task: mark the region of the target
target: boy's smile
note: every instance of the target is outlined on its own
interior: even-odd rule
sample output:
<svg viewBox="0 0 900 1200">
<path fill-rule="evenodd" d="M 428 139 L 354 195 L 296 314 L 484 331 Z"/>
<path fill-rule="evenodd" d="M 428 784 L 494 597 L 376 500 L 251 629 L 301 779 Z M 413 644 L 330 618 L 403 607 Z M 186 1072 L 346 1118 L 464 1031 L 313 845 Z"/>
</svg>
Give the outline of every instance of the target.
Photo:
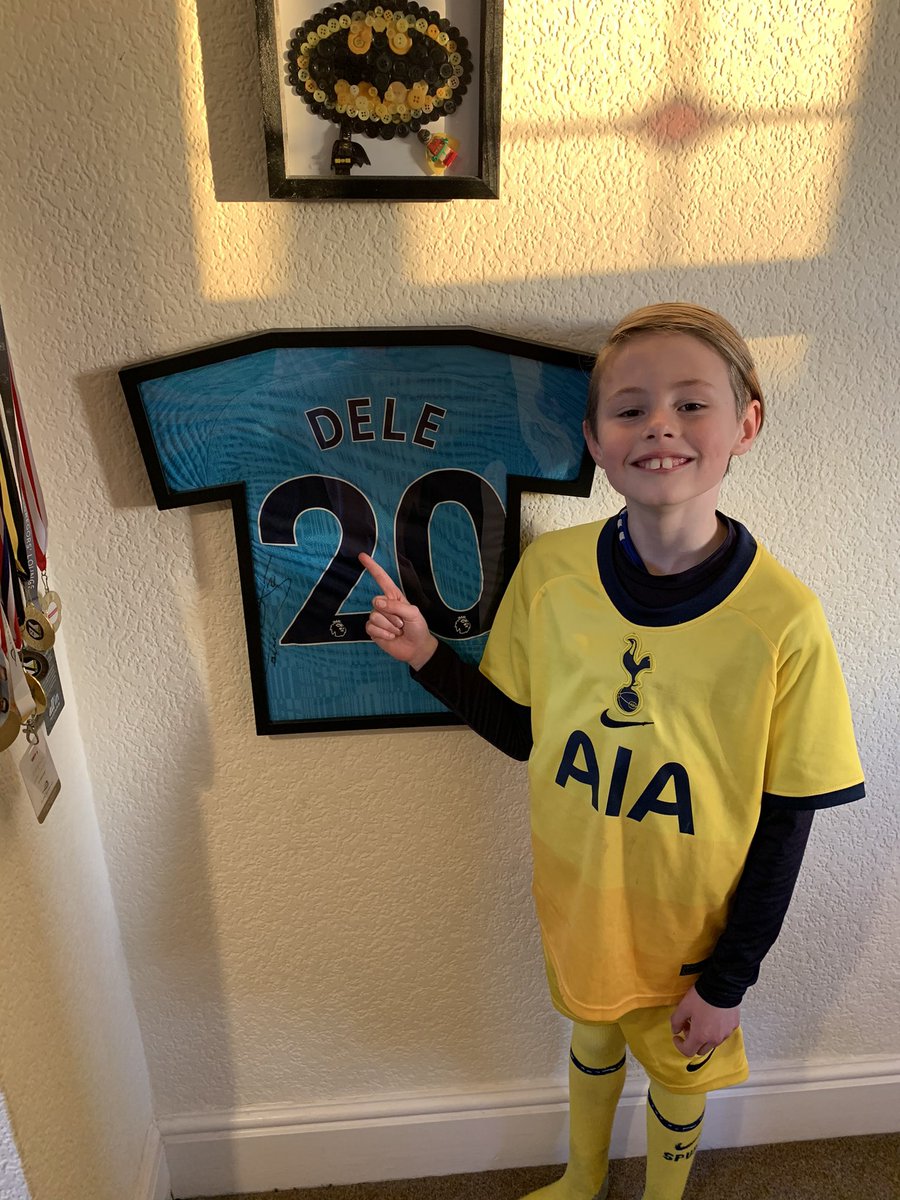
<svg viewBox="0 0 900 1200">
<path fill-rule="evenodd" d="M 657 470 L 670 471 L 678 468 L 692 461 L 688 458 L 667 456 L 662 458 L 655 454 L 644 458 L 636 460 L 633 465 L 648 470 Z"/>
<path fill-rule="evenodd" d="M 585 427 L 585 437 L 593 458 L 632 508 L 692 510 L 698 518 L 714 512 L 719 489 L 731 456 L 743 454 L 750 448 L 759 426 L 758 404 L 753 400 L 740 418 L 726 362 L 710 345 L 689 335 L 678 333 L 651 333 L 638 336 L 621 346 L 610 358 L 601 380 L 596 430 Z"/>
</svg>

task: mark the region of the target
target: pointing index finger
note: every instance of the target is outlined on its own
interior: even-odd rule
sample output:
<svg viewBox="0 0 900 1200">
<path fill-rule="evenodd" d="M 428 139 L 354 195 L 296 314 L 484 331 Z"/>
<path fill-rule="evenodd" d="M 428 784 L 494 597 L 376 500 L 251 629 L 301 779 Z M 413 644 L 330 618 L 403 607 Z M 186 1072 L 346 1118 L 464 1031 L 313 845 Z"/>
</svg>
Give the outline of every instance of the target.
<svg viewBox="0 0 900 1200">
<path fill-rule="evenodd" d="M 402 592 L 383 568 L 377 564 L 368 554 L 362 553 L 357 558 L 387 598 L 403 600 L 405 598 Z"/>
</svg>

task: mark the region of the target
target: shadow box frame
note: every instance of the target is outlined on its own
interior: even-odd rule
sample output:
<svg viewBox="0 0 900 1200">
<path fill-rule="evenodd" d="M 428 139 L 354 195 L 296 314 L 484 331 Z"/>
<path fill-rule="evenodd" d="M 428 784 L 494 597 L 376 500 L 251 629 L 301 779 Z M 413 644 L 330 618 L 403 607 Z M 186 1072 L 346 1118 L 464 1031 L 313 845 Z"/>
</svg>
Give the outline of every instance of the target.
<svg viewBox="0 0 900 1200">
<path fill-rule="evenodd" d="M 499 195 L 501 78 L 502 70 L 502 0 L 476 0 L 474 7 L 481 19 L 476 39 L 469 36 L 470 43 L 477 42 L 479 53 L 477 76 L 468 89 L 466 104 L 478 103 L 476 174 L 455 174 L 452 165 L 443 176 L 428 175 L 424 168 L 411 174 L 367 174 L 365 167 L 359 175 L 341 176 L 287 174 L 285 104 L 298 102 L 286 78 L 284 38 L 279 34 L 278 6 L 286 0 L 255 0 L 269 195 L 271 200 L 348 200 L 443 201 L 453 199 L 498 199 Z M 308 0 L 309 17 L 328 6 Z M 308 118 L 325 132 L 326 122 L 310 113 Z M 361 145 L 366 146 L 371 139 L 354 135 Z M 339 136 L 339 126 L 333 123 L 334 137 Z M 439 128 L 435 122 L 424 128 Z"/>
</svg>

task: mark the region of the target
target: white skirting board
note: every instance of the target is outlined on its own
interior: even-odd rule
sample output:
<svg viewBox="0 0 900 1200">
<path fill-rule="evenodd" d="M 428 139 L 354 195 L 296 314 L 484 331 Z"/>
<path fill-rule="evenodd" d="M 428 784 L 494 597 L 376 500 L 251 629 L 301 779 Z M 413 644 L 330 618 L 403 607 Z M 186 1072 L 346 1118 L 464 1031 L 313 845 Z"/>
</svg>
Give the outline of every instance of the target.
<svg viewBox="0 0 900 1200">
<path fill-rule="evenodd" d="M 157 1124 L 153 1123 L 149 1128 L 145 1143 L 134 1200 L 170 1200 L 172 1193 L 170 1175 L 163 1142 Z"/>
<path fill-rule="evenodd" d="M 316 1107 L 262 1107 L 231 1112 L 167 1117 L 159 1121 L 174 1197 L 181 1198 L 442 1175 L 565 1162 L 567 1150 L 567 1109 L 565 1088 L 539 1086 L 501 1091 L 363 1101 Z M 701 1146 L 705 1149 L 900 1131 L 900 1060 L 873 1059 L 851 1063 L 757 1069 L 748 1083 L 710 1096 Z M 645 1083 L 633 1069 L 620 1104 L 612 1144 L 612 1158 L 645 1153 Z"/>
</svg>

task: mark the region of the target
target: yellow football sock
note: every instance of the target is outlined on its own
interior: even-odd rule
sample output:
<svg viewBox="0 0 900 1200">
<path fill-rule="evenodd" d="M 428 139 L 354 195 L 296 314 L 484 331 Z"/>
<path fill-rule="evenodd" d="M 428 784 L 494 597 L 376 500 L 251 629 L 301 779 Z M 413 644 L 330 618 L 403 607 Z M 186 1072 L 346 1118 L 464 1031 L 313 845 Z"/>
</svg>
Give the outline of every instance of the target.
<svg viewBox="0 0 900 1200">
<path fill-rule="evenodd" d="M 695 1094 L 673 1093 L 654 1080 L 648 1090 L 647 1117 L 647 1162 L 646 1185 L 642 1200 L 681 1200 L 701 1134 L 706 1098 L 704 1093 Z"/>
<path fill-rule="evenodd" d="M 608 1188 L 607 1173 L 609 1147 L 614 1116 L 625 1080 L 625 1039 L 616 1024 L 586 1025 L 576 1023 L 573 1028 L 569 1073 L 570 1113 L 569 1160 L 565 1173 L 559 1181 L 528 1195 L 525 1200 L 605 1200 Z"/>
</svg>

